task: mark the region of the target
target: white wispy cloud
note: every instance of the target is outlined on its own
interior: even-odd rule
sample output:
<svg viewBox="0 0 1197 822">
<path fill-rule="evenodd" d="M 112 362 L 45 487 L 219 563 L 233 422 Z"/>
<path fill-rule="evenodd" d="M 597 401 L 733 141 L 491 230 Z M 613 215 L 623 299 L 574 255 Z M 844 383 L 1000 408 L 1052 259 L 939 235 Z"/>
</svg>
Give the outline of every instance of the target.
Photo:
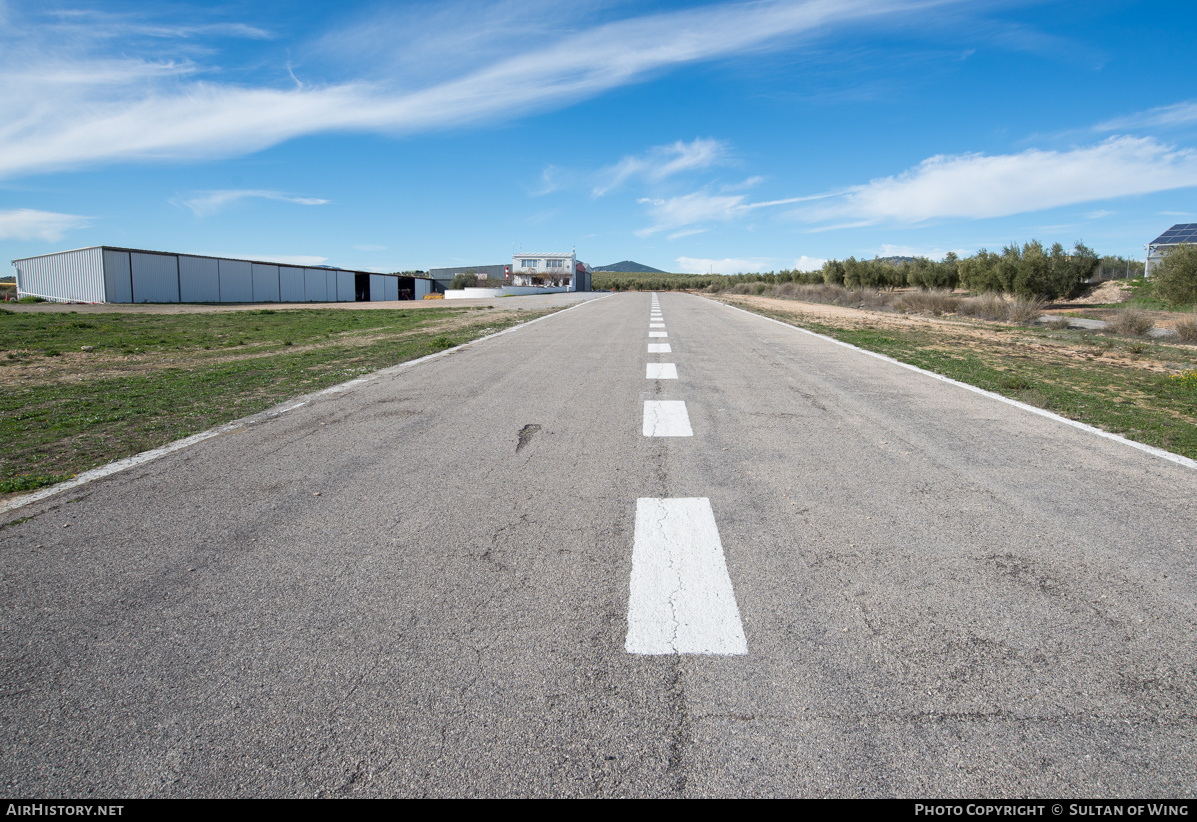
<svg viewBox="0 0 1197 822">
<path fill-rule="evenodd" d="M 722 223 L 743 217 L 756 210 L 799 202 L 807 198 L 791 198 L 769 201 L 749 202 L 746 195 L 714 194 L 705 189 L 688 194 L 667 198 L 640 198 L 638 202 L 647 207 L 655 224 L 634 232 L 637 236 L 647 237 L 660 232 L 708 223 Z M 673 236 L 683 236 L 694 231 L 676 232 Z"/>
<path fill-rule="evenodd" d="M 88 48 L 23 33 L 10 33 L 0 41 L 0 104 L 8 114 L 0 124 L 0 177 L 113 161 L 209 158 L 249 153 L 297 136 L 330 131 L 377 131 L 400 134 L 517 116 L 526 112 L 570 105 L 616 87 L 642 80 L 673 67 L 769 49 L 828 26 L 920 9 L 957 0 L 766 0 L 703 7 L 615 21 L 549 39 L 542 48 L 516 53 L 453 76 L 435 76 L 418 89 L 384 77 L 295 85 L 288 76 L 285 88 L 202 79 L 220 76 L 215 66 L 196 78 L 197 65 L 183 61 L 91 56 Z M 399 42 L 419 41 L 422 31 L 393 32 Z M 106 69 L 111 80 L 96 82 L 93 68 Z"/>
<path fill-rule="evenodd" d="M 13 239 L 24 240 L 39 239 L 52 242 L 58 241 L 69 231 L 90 225 L 90 218 L 85 216 L 21 208 L 19 209 L 0 210 L 0 239 Z"/>
<path fill-rule="evenodd" d="M 715 273 L 719 274 L 754 273 L 777 269 L 776 261 L 771 258 L 724 258 L 720 259 L 683 257 L 676 258 L 682 272 L 696 274 Z"/>
<path fill-rule="evenodd" d="M 792 270 L 799 271 L 812 271 L 821 269 L 823 265 L 827 262 L 827 258 L 811 257 L 802 254 L 791 266 Z"/>
<path fill-rule="evenodd" d="M 318 198 L 297 196 L 278 191 L 234 189 L 232 190 L 212 190 L 193 193 L 187 196 L 175 198 L 172 202 L 190 209 L 196 216 L 203 217 L 210 216 L 239 201 L 247 199 L 265 199 L 309 206 L 328 204 L 329 200 Z"/>
<path fill-rule="evenodd" d="M 923 246 L 918 246 L 887 244 L 882 244 L 876 256 L 887 257 L 897 256 L 924 257 L 935 260 L 940 260 L 947 254 L 949 250 L 953 251 L 959 256 L 968 256 L 975 252 L 975 249 L 945 249 L 937 247 L 930 248 Z"/>
<path fill-rule="evenodd" d="M 678 141 L 668 145 L 654 146 L 640 156 L 625 156 L 617 163 L 600 171 L 598 175 L 599 180 L 592 189 L 592 195 L 596 197 L 603 195 L 634 177 L 656 182 L 685 171 L 704 170 L 712 166 L 726 161 L 728 153 L 726 143 L 710 138 L 697 138 L 689 143 Z"/>
<path fill-rule="evenodd" d="M 833 223 L 832 227 L 862 226 L 885 222 L 913 224 L 937 218 L 993 218 L 1112 198 L 1197 186 L 1197 151 L 1162 144 L 1153 138 L 1113 137 L 1099 144 L 1065 151 L 1028 150 L 1017 154 L 998 155 L 970 154 L 933 156 L 904 173 L 822 195 L 827 202 L 793 211 L 795 217 L 809 223 Z"/>
<path fill-rule="evenodd" d="M 1109 120 L 1099 124 L 1095 128 L 1100 131 L 1125 131 L 1143 128 L 1180 126 L 1197 122 L 1197 101 L 1186 101 L 1180 103 L 1154 108 L 1126 116 Z"/>
</svg>

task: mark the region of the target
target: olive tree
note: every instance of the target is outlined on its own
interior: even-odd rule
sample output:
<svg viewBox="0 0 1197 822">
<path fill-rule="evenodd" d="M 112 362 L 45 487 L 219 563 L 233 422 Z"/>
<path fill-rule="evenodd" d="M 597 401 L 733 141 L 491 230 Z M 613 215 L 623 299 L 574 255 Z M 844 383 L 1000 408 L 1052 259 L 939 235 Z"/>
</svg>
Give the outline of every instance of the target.
<svg viewBox="0 0 1197 822">
<path fill-rule="evenodd" d="M 1162 299 L 1176 306 L 1197 303 L 1197 244 L 1182 243 L 1172 248 L 1157 267 L 1153 271 L 1151 277 L 1155 284 L 1155 292 Z"/>
</svg>

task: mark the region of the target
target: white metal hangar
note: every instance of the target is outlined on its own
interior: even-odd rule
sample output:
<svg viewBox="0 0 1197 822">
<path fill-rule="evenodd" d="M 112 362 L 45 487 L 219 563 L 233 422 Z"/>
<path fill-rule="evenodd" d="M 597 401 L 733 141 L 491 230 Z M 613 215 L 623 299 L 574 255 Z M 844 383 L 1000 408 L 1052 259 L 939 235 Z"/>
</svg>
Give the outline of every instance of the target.
<svg viewBox="0 0 1197 822">
<path fill-rule="evenodd" d="M 14 260 L 18 297 L 32 296 L 55 302 L 94 303 L 235 303 L 381 301 L 421 299 L 431 290 L 429 279 L 322 267 L 291 266 L 279 263 L 101 246 L 97 246 Z"/>
<path fill-rule="evenodd" d="M 1174 247 L 1183 243 L 1197 243 L 1197 223 L 1189 224 L 1176 224 L 1148 244 L 1145 268 L 1145 275 L 1149 276 L 1171 250 Z"/>
</svg>

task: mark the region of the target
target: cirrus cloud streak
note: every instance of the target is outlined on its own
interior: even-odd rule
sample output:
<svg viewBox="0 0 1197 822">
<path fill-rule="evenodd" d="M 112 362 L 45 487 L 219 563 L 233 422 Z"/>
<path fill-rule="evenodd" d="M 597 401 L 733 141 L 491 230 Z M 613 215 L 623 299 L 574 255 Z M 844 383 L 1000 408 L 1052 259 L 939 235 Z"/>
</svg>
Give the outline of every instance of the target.
<svg viewBox="0 0 1197 822">
<path fill-rule="evenodd" d="M 186 197 L 177 198 L 171 202 L 187 207 L 198 217 L 210 216 L 239 201 L 247 199 L 265 199 L 309 206 L 329 204 L 329 200 L 319 198 L 303 197 L 270 190 L 237 190 L 213 190 L 194 193 Z"/>
<path fill-rule="evenodd" d="M 637 82 L 675 66 L 760 51 L 827 26 L 923 9 L 954 0 L 809 0 L 797 3 L 770 1 L 717 5 L 615 21 L 557 38 L 552 45 L 532 53 L 520 53 L 460 76 L 438 78 L 414 91 L 382 80 L 359 80 L 281 88 L 196 80 L 197 67 L 191 63 L 118 58 L 75 59 L 71 50 L 38 44 L 6 49 L 0 69 L 0 101 L 10 113 L 0 125 L 0 177 L 114 161 L 212 158 L 249 153 L 301 135 L 333 131 L 375 131 L 399 134 L 438 129 L 568 105 L 622 85 Z M 95 82 L 97 66 L 112 81 Z M 404 32 L 405 39 L 418 38 L 418 33 Z"/>
<path fill-rule="evenodd" d="M 792 216 L 809 223 L 837 223 L 823 228 L 870 225 L 885 222 L 913 224 L 939 218 L 994 218 L 1076 204 L 1197 186 L 1197 150 L 1164 145 L 1151 137 L 1113 137 L 1096 145 L 1064 151 L 1028 150 L 1017 154 L 987 155 L 978 153 L 932 156 L 904 173 L 821 195 L 827 202 L 791 211 Z"/>
<path fill-rule="evenodd" d="M 39 239 L 51 242 L 60 240 L 69 231 L 90 225 L 91 219 L 85 216 L 23 208 L 0 210 L 0 239 L 11 239 L 26 240 Z"/>
</svg>

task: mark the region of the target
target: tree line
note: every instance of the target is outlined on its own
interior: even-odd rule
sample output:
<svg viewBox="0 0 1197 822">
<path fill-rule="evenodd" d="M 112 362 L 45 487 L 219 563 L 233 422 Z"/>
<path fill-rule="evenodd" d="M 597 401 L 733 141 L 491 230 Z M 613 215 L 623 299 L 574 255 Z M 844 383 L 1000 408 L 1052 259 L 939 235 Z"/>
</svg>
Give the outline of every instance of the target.
<svg viewBox="0 0 1197 822">
<path fill-rule="evenodd" d="M 886 290 L 907 287 L 934 289 L 952 289 L 962 287 L 974 293 L 996 292 L 1028 298 L 1054 300 L 1074 295 L 1104 265 L 1114 268 L 1130 262 L 1121 258 L 1101 257 L 1079 240 L 1070 251 L 1057 242 L 1047 249 L 1036 239 L 1021 245 L 1012 242 L 997 253 L 982 249 L 972 256 L 961 258 L 951 252 L 939 261 L 924 257 L 827 260 L 821 269 L 810 271 L 785 270 L 756 274 L 683 276 L 677 275 L 601 278 L 596 273 L 594 287 L 615 290 L 728 289 L 742 283 L 780 284 L 784 283 L 841 285 L 850 288 L 871 288 Z"/>
</svg>

